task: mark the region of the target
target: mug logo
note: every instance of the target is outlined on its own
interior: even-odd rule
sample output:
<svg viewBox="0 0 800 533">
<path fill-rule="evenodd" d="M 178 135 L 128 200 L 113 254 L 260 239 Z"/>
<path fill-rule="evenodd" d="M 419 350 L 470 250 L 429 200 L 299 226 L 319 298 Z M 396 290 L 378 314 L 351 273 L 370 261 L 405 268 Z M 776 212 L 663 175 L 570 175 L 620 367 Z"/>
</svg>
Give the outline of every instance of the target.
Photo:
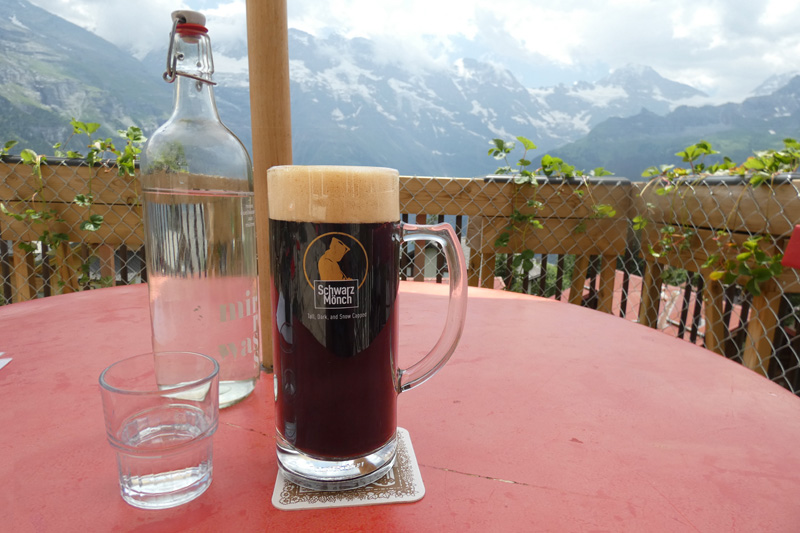
<svg viewBox="0 0 800 533">
<path fill-rule="evenodd" d="M 342 271 L 339 263 L 351 248 L 334 236 L 331 240 L 330 246 L 327 251 L 323 254 L 318 263 L 319 276 L 321 281 L 332 281 L 351 280 Z"/>
<path fill-rule="evenodd" d="M 345 309 L 358 307 L 359 300 L 358 293 L 367 276 L 368 262 L 366 250 L 360 241 L 351 235 L 340 232 L 329 232 L 314 239 L 307 247 L 303 259 L 303 269 L 307 281 L 314 291 L 315 309 Z M 317 267 L 314 273 L 313 264 Z"/>
</svg>

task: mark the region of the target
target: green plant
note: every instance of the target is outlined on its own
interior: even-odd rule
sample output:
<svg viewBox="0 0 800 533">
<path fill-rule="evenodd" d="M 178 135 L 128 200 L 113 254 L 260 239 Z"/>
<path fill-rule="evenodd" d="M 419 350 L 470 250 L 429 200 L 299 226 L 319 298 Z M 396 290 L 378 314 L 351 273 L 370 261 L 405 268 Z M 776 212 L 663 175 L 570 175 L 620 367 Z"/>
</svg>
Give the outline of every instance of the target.
<svg viewBox="0 0 800 533">
<path fill-rule="evenodd" d="M 721 161 L 710 165 L 706 164 L 706 157 L 719 154 L 707 141 L 701 141 L 675 153 L 689 168 L 670 165 L 652 166 L 645 169 L 641 176 L 651 178 L 642 193 L 652 186 L 656 195 L 671 197 L 671 208 L 693 190 L 695 186 L 710 176 L 740 176 L 749 187 L 772 186 L 774 179 L 778 174 L 795 172 L 800 166 L 800 144 L 796 140 L 786 138 L 783 149 L 759 151 L 739 165 L 726 156 Z M 740 243 L 733 240 L 729 226 L 744 192 L 743 188 L 733 210 L 726 217 L 725 227 L 719 230 L 714 239 L 719 247 L 718 252 L 710 255 L 702 268 L 711 268 L 710 279 L 730 284 L 744 277 L 743 288 L 754 295 L 760 295 L 762 284 L 782 273 L 781 252 L 769 254 L 759 245 L 766 235 L 755 235 Z M 661 257 L 670 253 L 678 253 L 689 248 L 695 229 L 683 221 L 678 225 L 666 225 L 660 229 L 661 238 L 649 251 L 653 257 Z M 638 230 L 645 228 L 649 221 L 644 214 L 637 214 L 633 220 L 633 227 Z M 646 210 L 651 211 L 654 204 L 646 203 Z M 679 213 L 679 217 L 687 217 L 689 213 Z"/>
<path fill-rule="evenodd" d="M 43 246 L 43 252 L 53 257 L 59 245 L 69 239 L 65 233 L 50 231 L 51 223 L 64 223 L 57 210 L 51 208 L 43 192 L 44 184 L 42 174 L 41 165 L 46 162 L 46 156 L 40 155 L 29 149 L 23 149 L 20 153 L 20 158 L 24 164 L 28 165 L 36 179 L 36 190 L 27 202 L 34 207 L 27 207 L 20 213 L 11 211 L 4 203 L 0 201 L 0 212 L 20 222 L 28 222 L 32 225 L 43 226 L 38 237 L 38 242 Z M 35 252 L 38 245 L 28 242 L 20 242 L 18 246 L 23 251 L 27 253 Z M 5 146 L 10 147 L 17 143 L 8 142 Z"/>
<path fill-rule="evenodd" d="M 710 255 L 703 267 L 713 269 L 709 276 L 713 280 L 720 280 L 726 284 L 735 283 L 740 276 L 746 279 L 744 286 L 745 290 L 756 296 L 761 294 L 761 288 L 764 283 L 782 273 L 781 261 L 784 254 L 777 253 L 772 255 L 765 253 L 760 244 L 764 237 L 759 235 L 751 237 L 741 243 L 734 242 L 730 233 L 720 230 L 715 239 L 723 252 Z"/>
<path fill-rule="evenodd" d="M 111 138 L 92 138 L 100 128 L 100 123 L 84 122 L 72 118 L 70 122 L 72 129 L 70 135 L 64 142 L 53 145 L 55 157 L 84 160 L 90 167 L 101 167 L 109 172 L 113 162 L 119 176 L 134 176 L 136 161 L 142 149 L 138 146 L 147 140 L 139 127 L 131 126 L 126 130 L 118 130 L 118 134 L 125 140 L 125 144 L 118 148 Z M 18 243 L 19 248 L 28 253 L 37 251 L 38 247 L 37 242 L 41 244 L 42 252 L 53 258 L 61 244 L 69 241 L 69 236 L 61 232 L 51 231 L 52 225 L 65 222 L 57 210 L 51 207 L 44 192 L 45 185 L 42 173 L 42 165 L 47 163 L 47 156 L 38 154 L 29 148 L 20 151 L 20 158 L 24 164 L 30 167 L 32 175 L 36 178 L 35 191 L 27 201 L 28 206 L 20 212 L 13 211 L 0 201 L 0 213 L 19 221 L 42 227 L 35 241 Z M 81 231 L 94 232 L 99 230 L 104 222 L 103 216 L 91 211 L 94 203 L 93 184 L 93 176 L 87 181 L 87 193 L 75 195 L 72 201 L 76 206 L 87 208 L 86 218 L 82 220 L 79 227 Z M 92 280 L 89 274 L 91 257 L 85 259 L 79 267 L 80 275 L 78 281 L 82 286 L 109 286 L 110 280 Z M 86 154 L 65 148 L 74 137 L 84 135 L 89 139 Z M 7 141 L 0 151 L 0 157 L 7 155 L 9 150 L 16 145 L 18 141 Z M 60 280 L 58 285 L 63 286 L 64 282 Z"/>
<path fill-rule="evenodd" d="M 7 142 L 2 146 L 4 147 L 0 147 L 0 159 L 4 156 L 8 155 L 10 149 L 14 147 L 18 142 L 19 141 L 12 140 Z"/>
<path fill-rule="evenodd" d="M 538 148 L 532 141 L 519 135 L 516 139 L 524 149 L 521 157 L 513 165 L 509 159 L 516 148 L 516 142 L 499 139 L 492 139 L 488 155 L 506 164 L 496 168 L 495 175 L 509 175 L 514 185 L 514 192 L 511 200 L 512 208 L 508 226 L 500 234 L 493 245 L 498 248 L 507 247 L 513 234 L 519 234 L 521 242 L 525 243 L 529 232 L 545 228 L 538 215 L 544 204 L 538 199 L 539 187 L 539 178 L 554 178 L 562 180 L 558 192 L 567 180 L 579 180 L 576 187 L 571 187 L 572 192 L 580 197 L 588 196 L 591 202 L 592 214 L 589 218 L 594 219 L 615 217 L 616 212 L 612 205 L 597 203 L 592 194 L 591 187 L 588 180 L 589 176 L 604 176 L 612 174 L 600 166 L 587 174 L 557 157 L 545 154 L 542 158 L 540 167 L 532 170 L 533 163 L 528 157 L 528 153 Z M 511 277 L 519 279 L 533 268 L 535 253 L 529 249 L 525 249 L 513 256 L 511 263 L 512 268 Z M 574 231 L 578 233 L 586 231 L 586 221 L 581 221 L 576 227 Z M 512 281 L 507 288 L 512 291 L 518 285 Z"/>
<path fill-rule="evenodd" d="M 688 272 L 684 269 L 672 267 L 666 267 L 661 274 L 661 278 L 664 283 L 668 285 L 677 287 L 688 281 Z"/>
</svg>

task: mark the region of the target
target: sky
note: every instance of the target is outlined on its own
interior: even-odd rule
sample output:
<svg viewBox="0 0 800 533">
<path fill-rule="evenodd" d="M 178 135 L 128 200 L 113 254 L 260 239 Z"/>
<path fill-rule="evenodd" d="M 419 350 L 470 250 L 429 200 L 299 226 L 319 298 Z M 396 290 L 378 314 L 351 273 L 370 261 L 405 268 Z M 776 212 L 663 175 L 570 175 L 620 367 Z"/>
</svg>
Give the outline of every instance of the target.
<svg viewBox="0 0 800 533">
<path fill-rule="evenodd" d="M 506 0 L 499 2 L 468 0 L 287 0 L 289 26 L 319 37 L 334 34 L 372 39 L 383 53 L 420 63 L 450 64 L 462 56 L 495 62 L 507 68 L 527 87 L 534 88 L 585 81 L 595 82 L 616 68 L 631 64 L 648 65 L 666 78 L 688 84 L 709 94 L 714 102 L 741 101 L 771 75 L 800 71 L 800 0 L 636 0 L 606 0 L 600 3 L 583 0 Z M 246 45 L 245 0 L 190 0 L 171 2 L 150 0 L 30 0 L 36 4 L 140 56 L 166 47 L 172 9 L 192 9 L 205 13 L 219 71 L 246 69 L 246 60 L 231 52 Z"/>
</svg>

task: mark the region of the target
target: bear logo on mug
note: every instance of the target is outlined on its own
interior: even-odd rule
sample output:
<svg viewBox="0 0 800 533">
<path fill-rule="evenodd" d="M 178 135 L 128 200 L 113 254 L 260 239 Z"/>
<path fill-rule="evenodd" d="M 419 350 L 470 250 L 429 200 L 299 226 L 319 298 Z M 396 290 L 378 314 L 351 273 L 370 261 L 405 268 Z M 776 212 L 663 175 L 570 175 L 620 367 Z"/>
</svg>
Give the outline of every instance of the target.
<svg viewBox="0 0 800 533">
<path fill-rule="evenodd" d="M 339 264 L 350 248 L 337 238 L 333 237 L 328 249 L 320 259 L 318 263 L 319 275 L 319 279 L 325 281 L 338 281 L 351 279 L 343 273 Z"/>
<path fill-rule="evenodd" d="M 353 236 L 339 232 L 331 232 L 319 236 L 310 243 L 304 254 L 304 270 L 308 281 L 314 290 L 315 309 L 351 309 L 359 306 L 359 289 L 363 284 L 367 274 L 368 258 L 363 245 Z M 309 262 L 312 266 L 316 261 L 318 274 L 312 280 L 309 276 Z"/>
</svg>

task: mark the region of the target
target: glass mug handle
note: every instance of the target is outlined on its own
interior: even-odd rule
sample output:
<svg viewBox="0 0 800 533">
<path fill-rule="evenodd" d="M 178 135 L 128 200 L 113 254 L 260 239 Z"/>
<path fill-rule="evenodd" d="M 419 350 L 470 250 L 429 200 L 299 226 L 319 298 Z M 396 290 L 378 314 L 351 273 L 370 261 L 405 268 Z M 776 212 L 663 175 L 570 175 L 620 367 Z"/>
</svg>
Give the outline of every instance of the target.
<svg viewBox="0 0 800 533">
<path fill-rule="evenodd" d="M 443 367 L 453 353 L 462 334 L 466 312 L 467 296 L 467 280 L 465 260 L 458 238 L 450 224 L 420 225 L 409 223 L 400 223 L 402 242 L 425 240 L 434 241 L 442 247 L 448 267 L 450 294 L 446 322 L 439 339 L 431 351 L 421 359 L 406 369 L 400 369 L 398 375 L 398 390 L 402 392 L 418 386 L 431 377 Z"/>
</svg>

